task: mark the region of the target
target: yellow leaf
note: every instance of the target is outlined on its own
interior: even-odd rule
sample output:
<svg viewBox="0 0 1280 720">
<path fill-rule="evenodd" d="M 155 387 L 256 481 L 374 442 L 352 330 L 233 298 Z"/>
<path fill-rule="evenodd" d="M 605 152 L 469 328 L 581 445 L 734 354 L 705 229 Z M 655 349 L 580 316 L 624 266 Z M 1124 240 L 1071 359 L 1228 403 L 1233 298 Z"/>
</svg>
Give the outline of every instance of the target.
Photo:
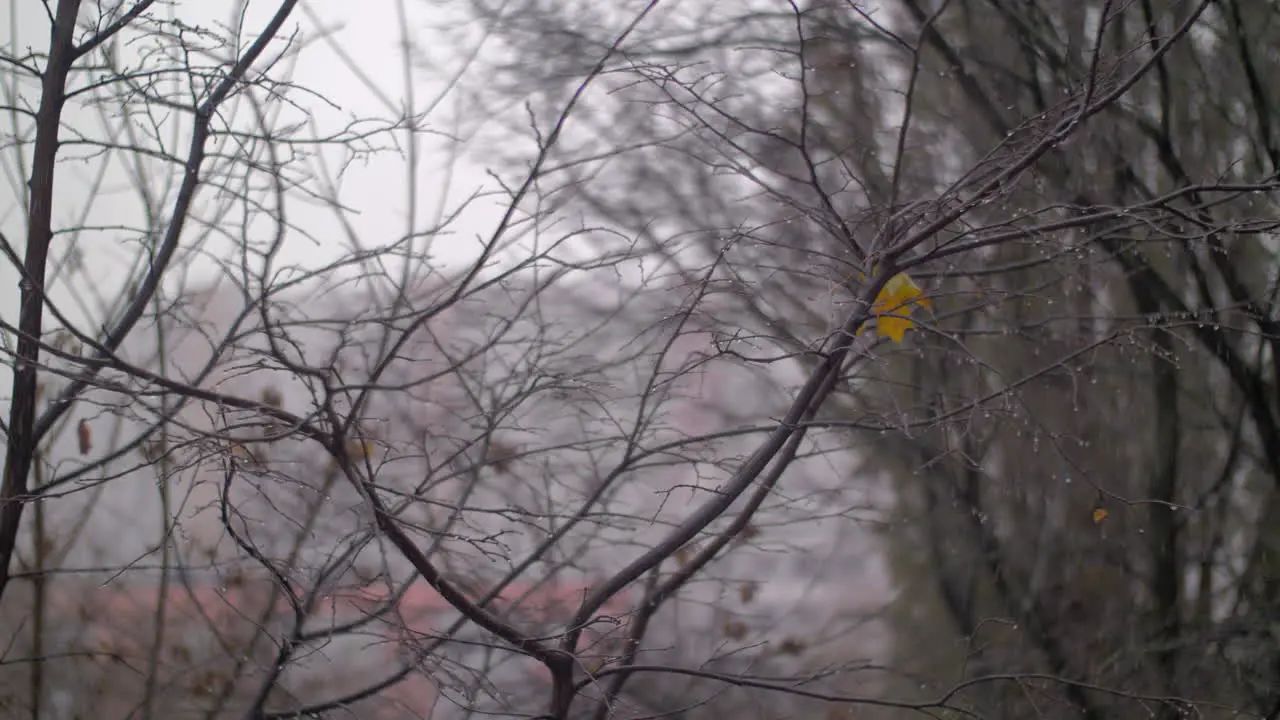
<svg viewBox="0 0 1280 720">
<path fill-rule="evenodd" d="M 914 303 L 922 304 L 927 306 L 931 303 L 927 298 L 923 298 L 921 289 L 906 273 L 899 273 L 891 278 L 881 290 L 876 300 L 876 310 L 881 313 L 892 312 Z"/>
<path fill-rule="evenodd" d="M 1092 517 L 1094 524 L 1099 524 L 1107 518 L 1109 514 L 1108 510 L 1102 507 L 1095 507 L 1092 513 Z"/>
<path fill-rule="evenodd" d="M 915 327 L 916 323 L 910 316 L 914 306 L 932 307 L 931 301 L 923 295 L 921 288 L 905 273 L 899 273 L 887 281 L 877 296 L 872 308 L 878 333 L 896 342 L 902 342 L 907 330 Z M 866 328 L 866 324 L 858 330 L 858 335 Z"/>
<path fill-rule="evenodd" d="M 370 440 L 361 438 L 349 438 L 346 447 L 347 453 L 353 457 L 362 458 L 368 458 L 372 457 L 374 450 L 374 445 Z"/>
<path fill-rule="evenodd" d="M 901 343 L 907 330 L 916 324 L 911 319 L 894 315 L 885 315 L 880 317 L 876 320 L 878 333 L 893 340 L 894 342 Z"/>
</svg>

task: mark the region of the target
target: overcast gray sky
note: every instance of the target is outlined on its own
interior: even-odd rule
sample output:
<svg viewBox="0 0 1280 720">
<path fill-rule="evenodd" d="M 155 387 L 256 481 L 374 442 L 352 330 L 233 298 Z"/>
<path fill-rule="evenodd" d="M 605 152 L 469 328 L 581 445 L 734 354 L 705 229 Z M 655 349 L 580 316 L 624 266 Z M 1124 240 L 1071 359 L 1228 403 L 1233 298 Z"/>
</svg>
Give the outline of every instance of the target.
<svg viewBox="0 0 1280 720">
<path fill-rule="evenodd" d="M 425 127 L 442 135 L 420 135 L 416 232 L 426 229 L 443 207 L 447 212 L 476 191 L 495 188 L 482 167 L 464 158 L 455 164 L 443 135 L 475 132 L 487 119 L 473 116 L 460 128 L 452 94 L 445 92 L 445 80 L 461 68 L 477 41 L 474 34 L 448 17 L 448 4 L 417 2 L 324 3 L 301 3 L 284 28 L 300 30 L 301 48 L 293 60 L 292 80 L 315 95 L 295 91 L 290 98 L 309 112 L 316 128 L 301 132 L 322 134 L 342 128 L 355 118 L 391 120 L 412 102 Z M 338 197 L 352 211 L 348 220 L 369 245 L 385 244 L 408 231 L 408 165 L 404 153 L 387 152 L 346 165 Z M 63 227 L 74 225 L 87 209 L 86 223 L 102 226 L 137 225 L 141 207 L 131 186 L 128 169 L 118 156 L 106 165 L 96 200 L 89 205 L 90 189 L 104 164 L 99 160 L 63 163 L 59 168 L 55 222 Z M 309 232 L 315 240 L 294 233 L 286 242 L 279 262 L 315 265 L 351 250 L 336 232 L 333 216 L 293 200 L 288 218 Z M 105 295 L 116 288 L 137 246 L 120 247 L 117 232 L 110 229 L 83 234 L 80 240 L 89 277 Z M 20 151 L 6 140 L 0 158 L 0 228 L 21 253 L 24 224 L 21 195 L 30 167 L 15 155 Z M 10 5 L 6 22 L 0 22 L 0 41 L 12 52 L 45 51 L 48 40 L 48 21 L 41 2 L 21 0 Z M 475 236 L 490 233 L 496 220 L 496 203 L 479 203 L 451 225 L 452 234 L 433 243 L 432 256 L 439 261 L 461 262 L 475 255 Z M 170 12 L 189 25 L 226 25 L 241 4 L 230 0 L 179 2 Z M 0 314 L 16 319 L 18 275 L 8 262 L 0 264 Z M 98 111 L 71 104 L 64 114 L 68 127 L 101 136 L 103 124 Z M 34 108 L 40 100 L 35 82 L 14 86 L 12 73 L 5 72 L 2 100 Z M 261 28 L 279 3 L 249 2 L 244 27 Z M 186 117 L 172 115 L 162 132 L 175 133 L 174 154 L 185 154 Z M 400 27 L 407 27 L 417 70 L 406 77 Z M 18 132 L 30 137 L 31 127 L 6 116 L 0 134 L 7 138 Z M 252 122 L 252 109 L 243 104 L 236 107 L 236 121 Z M 337 147 L 324 154 L 333 169 L 345 160 Z M 98 3 L 85 3 L 84 13 L 97 13 Z M 273 229 L 265 224 L 256 229 L 266 235 Z M 55 242 L 54 257 L 66 244 Z M 395 136 L 402 149 L 405 135 Z M 20 150 L 30 157 L 29 143 Z M 208 264 L 200 272 L 213 272 Z"/>
</svg>

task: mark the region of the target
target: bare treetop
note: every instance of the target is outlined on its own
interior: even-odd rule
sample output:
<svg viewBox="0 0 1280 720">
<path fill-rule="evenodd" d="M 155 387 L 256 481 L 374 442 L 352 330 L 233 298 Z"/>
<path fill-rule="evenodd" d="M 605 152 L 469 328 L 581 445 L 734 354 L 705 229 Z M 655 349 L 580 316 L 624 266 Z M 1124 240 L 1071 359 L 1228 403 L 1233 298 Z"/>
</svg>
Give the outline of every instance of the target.
<svg viewBox="0 0 1280 720">
<path fill-rule="evenodd" d="M 410 2 L 355 4 L 59 1 L 15 7 L 0 58 L 0 169 L 15 201 L 0 208 L 0 247 L 15 283 L 16 310 L 0 314 L 9 391 L 0 532 L 0 715 L 37 718 L 511 717 L 542 720 L 679 717 L 1280 717 L 1274 621 L 1280 589 L 1280 337 L 1276 191 L 1280 189 L 1274 12 L 1249 0 L 1167 2 L 826 1 Z"/>
</svg>

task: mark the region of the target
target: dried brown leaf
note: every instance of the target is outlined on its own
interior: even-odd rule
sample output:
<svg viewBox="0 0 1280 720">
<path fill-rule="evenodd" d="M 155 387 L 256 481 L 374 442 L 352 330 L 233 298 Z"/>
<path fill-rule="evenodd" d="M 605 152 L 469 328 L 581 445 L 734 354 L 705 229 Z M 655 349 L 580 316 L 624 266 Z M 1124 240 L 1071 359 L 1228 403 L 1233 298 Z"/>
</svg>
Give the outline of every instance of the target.
<svg viewBox="0 0 1280 720">
<path fill-rule="evenodd" d="M 264 387 L 259 395 L 262 403 L 271 407 L 280 408 L 283 403 L 283 397 L 281 391 L 274 387 Z"/>
<path fill-rule="evenodd" d="M 91 427 L 87 419 L 81 419 L 78 424 L 77 431 L 77 435 L 79 451 L 81 455 L 87 455 L 92 449 L 92 432 Z"/>
</svg>

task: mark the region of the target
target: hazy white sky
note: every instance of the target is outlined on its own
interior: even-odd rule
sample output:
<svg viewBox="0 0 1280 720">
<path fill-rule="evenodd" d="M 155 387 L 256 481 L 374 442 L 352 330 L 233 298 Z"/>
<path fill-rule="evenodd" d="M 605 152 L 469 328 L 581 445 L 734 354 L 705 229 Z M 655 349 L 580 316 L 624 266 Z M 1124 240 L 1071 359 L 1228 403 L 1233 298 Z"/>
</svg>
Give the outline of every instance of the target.
<svg viewBox="0 0 1280 720">
<path fill-rule="evenodd" d="M 382 1 L 359 3 L 319 0 L 301 3 L 284 27 L 286 32 L 299 31 L 300 51 L 290 58 L 294 83 L 310 92 L 294 91 L 288 97 L 308 112 L 315 127 L 299 130 L 303 136 L 338 131 L 356 118 L 391 121 L 412 105 L 423 127 L 440 135 L 420 134 L 416 191 L 411 202 L 406 134 L 382 138 L 377 144 L 396 149 L 345 164 L 338 193 L 353 229 L 367 247 L 386 244 L 411 231 L 422 232 L 472 194 L 496 188 L 483 167 L 464 158 L 455 163 L 443 134 L 468 134 L 481 128 L 486 119 L 472 114 L 460 125 L 456 93 L 445 93 L 445 81 L 460 70 L 478 42 L 477 33 L 449 16 L 448 3 Z M 137 255 L 137 244 L 122 245 L 120 225 L 138 226 L 142 211 L 128 165 L 118 154 L 105 163 L 99 158 L 60 165 L 54 221 L 64 227 L 88 223 L 103 229 L 82 234 L 77 241 L 87 270 L 74 285 L 82 291 L 87 283 L 107 298 L 118 292 L 127 267 Z M 352 251 L 334 215 L 294 193 L 287 210 L 289 219 L 312 237 L 290 233 L 277 264 L 315 265 Z M 227 26 L 241 9 L 251 37 L 265 24 L 278 2 L 239 3 L 232 0 L 188 0 L 167 11 L 188 25 Z M 30 169 L 7 139 L 0 156 L 0 228 L 21 253 L 24 225 L 21 196 Z M 451 233 L 433 241 L 431 256 L 439 261 L 459 262 L 475 255 L 476 237 L 489 235 L 497 221 L 497 202 L 480 202 L 451 225 Z M 19 0 L 10 5 L 7 20 L 0 23 L 0 40 L 10 54 L 47 49 L 48 22 L 42 2 Z M 104 124 L 99 110 L 72 104 L 67 108 L 64 140 L 80 132 L 102 137 Z M 0 271 L 0 314 L 16 321 L 18 273 L 6 261 Z M 6 69 L 0 102 L 34 107 L 39 101 L 36 83 L 16 84 Z M 170 115 L 160 128 L 169 152 L 185 156 L 186 117 Z M 6 116 L 0 126 L 0 137 L 10 138 L 16 133 L 30 137 L 31 126 Z M 322 153 L 331 172 L 349 160 L 336 147 Z M 242 102 L 234 106 L 236 121 L 244 127 L 253 122 L 253 108 Z M 254 240 L 267 241 L 275 229 L 267 222 L 252 226 Z M 206 209 L 218 200 L 216 192 L 206 188 L 199 197 Z M 414 70 L 406 76 L 404 40 L 408 39 Z M 154 191 L 162 187 L 161 173 L 153 172 L 148 179 Z M 316 171 L 322 166 L 314 158 L 294 167 Z M 122 47 L 122 56 L 136 58 L 141 45 Z M 160 211 L 166 215 L 173 204 L 171 186 Z M 55 241 L 54 258 L 68 247 L 66 238 Z M 300 112 L 280 116 L 278 124 L 302 119 Z M 85 18 L 96 12 L 100 3 L 85 3 Z M 214 265 L 205 262 L 198 274 L 211 274 Z M 415 221 L 409 226 L 410 203 L 417 207 Z M 462 75 L 460 87 L 476 80 L 474 75 Z M 171 166 L 168 181 L 175 183 L 178 175 Z M 65 301 L 66 286 L 53 292 Z M 270 199 L 270 189 L 263 187 L 262 200 Z M 235 150 L 211 144 L 211 150 Z"/>
</svg>

